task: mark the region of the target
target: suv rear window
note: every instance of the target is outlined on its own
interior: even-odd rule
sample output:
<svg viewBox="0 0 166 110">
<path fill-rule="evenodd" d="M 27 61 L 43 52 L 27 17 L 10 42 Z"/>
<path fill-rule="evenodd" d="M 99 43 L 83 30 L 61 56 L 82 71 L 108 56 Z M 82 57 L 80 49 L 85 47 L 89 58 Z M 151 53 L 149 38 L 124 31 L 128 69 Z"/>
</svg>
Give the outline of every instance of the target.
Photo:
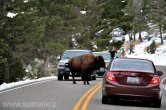
<svg viewBox="0 0 166 110">
<path fill-rule="evenodd" d="M 154 74 L 154 68 L 152 62 L 145 60 L 130 59 L 118 59 L 114 60 L 112 65 L 111 70 L 117 70 L 132 71 L 138 71 L 149 72 L 153 72 Z"/>
<path fill-rule="evenodd" d="M 78 56 L 85 54 L 89 54 L 91 52 L 89 51 L 76 51 L 72 50 L 74 51 L 65 51 L 62 57 L 62 59 L 69 59 L 73 57 Z"/>
<path fill-rule="evenodd" d="M 96 52 L 92 53 L 96 56 L 101 56 L 105 59 L 103 60 L 111 60 L 111 58 L 110 53 L 98 52 L 94 53 Z"/>
</svg>

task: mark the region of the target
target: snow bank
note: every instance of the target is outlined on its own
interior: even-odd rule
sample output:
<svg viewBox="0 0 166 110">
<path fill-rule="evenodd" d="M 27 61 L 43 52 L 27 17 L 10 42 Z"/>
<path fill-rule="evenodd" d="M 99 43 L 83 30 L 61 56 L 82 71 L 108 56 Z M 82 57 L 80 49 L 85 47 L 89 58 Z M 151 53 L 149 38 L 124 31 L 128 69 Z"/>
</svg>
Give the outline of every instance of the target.
<svg viewBox="0 0 166 110">
<path fill-rule="evenodd" d="M 33 80 L 28 79 L 24 81 L 15 82 L 9 83 L 4 83 L 0 85 L 0 91 L 14 87 L 21 85 L 22 85 L 34 82 L 42 81 L 46 80 L 57 79 L 57 77 L 55 76 L 51 76 L 49 77 L 45 77 L 37 79 L 33 79 Z"/>
</svg>

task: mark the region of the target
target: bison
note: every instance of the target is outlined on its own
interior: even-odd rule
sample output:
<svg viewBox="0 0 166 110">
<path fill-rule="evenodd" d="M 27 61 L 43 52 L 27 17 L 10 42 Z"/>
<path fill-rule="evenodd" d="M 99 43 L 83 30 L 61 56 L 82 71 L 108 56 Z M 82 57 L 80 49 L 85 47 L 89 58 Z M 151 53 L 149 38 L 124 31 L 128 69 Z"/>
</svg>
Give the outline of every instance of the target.
<svg viewBox="0 0 166 110">
<path fill-rule="evenodd" d="M 73 80 L 73 84 L 76 84 L 75 78 L 74 77 L 76 73 L 80 73 L 81 77 L 83 81 L 84 85 L 86 85 L 86 81 L 89 86 L 89 81 L 88 81 L 91 76 L 92 73 L 96 70 L 102 67 L 106 68 L 105 67 L 105 63 L 104 60 L 102 56 L 95 56 L 91 54 L 85 54 L 83 55 L 71 58 L 68 62 L 68 65 L 72 75 Z"/>
</svg>

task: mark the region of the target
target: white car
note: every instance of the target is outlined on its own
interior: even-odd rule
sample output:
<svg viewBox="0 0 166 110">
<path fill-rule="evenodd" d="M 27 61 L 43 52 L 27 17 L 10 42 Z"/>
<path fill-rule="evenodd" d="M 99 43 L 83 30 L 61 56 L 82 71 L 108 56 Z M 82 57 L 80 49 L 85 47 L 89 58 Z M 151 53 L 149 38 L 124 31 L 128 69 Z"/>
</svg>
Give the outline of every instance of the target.
<svg viewBox="0 0 166 110">
<path fill-rule="evenodd" d="M 98 56 L 102 56 L 104 59 L 106 66 L 107 67 L 111 60 L 111 56 L 109 52 L 93 52 L 93 55 Z M 105 72 L 105 68 L 100 68 L 100 69 L 96 71 L 96 74 L 99 76 L 103 76 L 103 75 Z"/>
<path fill-rule="evenodd" d="M 101 56 L 105 59 L 104 60 L 107 68 L 109 64 L 112 59 L 111 58 L 111 54 L 107 51 L 101 51 L 99 52 L 93 52 L 93 55 L 97 56 Z M 105 72 L 105 68 L 101 68 L 95 72 L 97 73 L 95 74 L 98 74 L 98 76 L 103 76 Z M 115 58 L 120 58 L 121 57 L 121 53 L 120 52 L 116 52 L 115 54 Z"/>
</svg>

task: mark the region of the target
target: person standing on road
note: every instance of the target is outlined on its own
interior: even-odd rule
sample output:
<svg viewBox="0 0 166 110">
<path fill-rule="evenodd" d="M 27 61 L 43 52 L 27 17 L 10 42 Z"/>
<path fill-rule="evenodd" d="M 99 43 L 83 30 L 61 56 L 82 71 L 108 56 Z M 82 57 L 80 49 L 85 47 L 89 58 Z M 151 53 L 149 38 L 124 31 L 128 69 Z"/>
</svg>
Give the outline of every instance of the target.
<svg viewBox="0 0 166 110">
<path fill-rule="evenodd" d="M 124 48 L 122 48 L 121 57 L 124 58 L 126 54 Z"/>
<path fill-rule="evenodd" d="M 114 54 L 118 52 L 116 50 L 114 46 L 109 52 L 111 55 L 111 60 L 113 60 L 115 56 L 116 55 Z"/>
</svg>

